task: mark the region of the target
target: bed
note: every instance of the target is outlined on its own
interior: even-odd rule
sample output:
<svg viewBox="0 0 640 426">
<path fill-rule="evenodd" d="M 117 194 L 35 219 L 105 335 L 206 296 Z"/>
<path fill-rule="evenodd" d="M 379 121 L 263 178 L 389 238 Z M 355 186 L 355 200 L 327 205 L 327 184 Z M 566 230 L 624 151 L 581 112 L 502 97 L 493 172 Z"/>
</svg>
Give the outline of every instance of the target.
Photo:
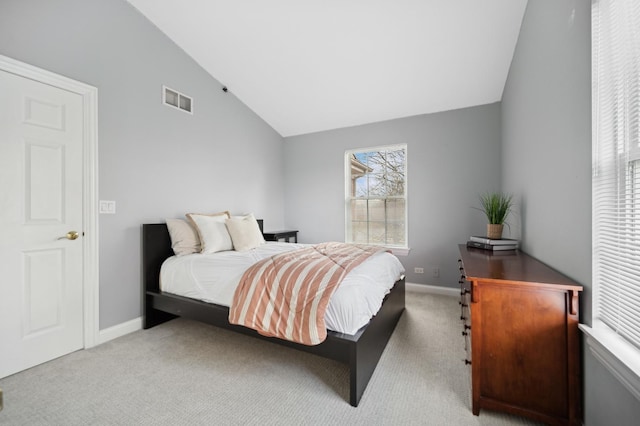
<svg viewBox="0 0 640 426">
<path fill-rule="evenodd" d="M 167 224 L 142 224 L 143 327 L 147 329 L 177 317 L 188 318 L 314 354 L 344 363 L 348 366 L 350 373 L 349 403 L 354 407 L 358 405 L 381 356 L 405 308 L 405 283 L 403 278 L 396 282 L 385 298 L 380 309 L 370 322 L 352 335 L 328 330 L 326 340 L 319 345 L 309 346 L 276 338 L 266 337 L 251 329 L 229 323 L 229 307 L 210 303 L 161 291 L 160 286 L 160 272 L 163 262 L 174 254 L 172 249 Z M 261 229 L 263 221 L 258 221 Z"/>
</svg>

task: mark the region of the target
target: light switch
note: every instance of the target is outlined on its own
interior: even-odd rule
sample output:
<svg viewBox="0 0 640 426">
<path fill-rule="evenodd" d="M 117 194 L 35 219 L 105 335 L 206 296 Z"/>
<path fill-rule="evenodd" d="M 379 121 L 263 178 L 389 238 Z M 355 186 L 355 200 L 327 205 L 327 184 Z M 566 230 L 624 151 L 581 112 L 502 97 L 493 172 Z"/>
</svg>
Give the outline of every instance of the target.
<svg viewBox="0 0 640 426">
<path fill-rule="evenodd" d="M 99 213 L 102 214 L 115 214 L 116 212 L 116 203 L 117 202 L 113 201 L 100 200 L 99 203 Z"/>
</svg>

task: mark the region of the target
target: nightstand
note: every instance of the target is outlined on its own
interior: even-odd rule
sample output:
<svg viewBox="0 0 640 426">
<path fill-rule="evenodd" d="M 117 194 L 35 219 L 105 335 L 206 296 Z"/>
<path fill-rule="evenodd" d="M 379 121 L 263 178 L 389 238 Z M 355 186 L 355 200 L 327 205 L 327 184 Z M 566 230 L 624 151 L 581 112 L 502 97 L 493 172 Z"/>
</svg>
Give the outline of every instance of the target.
<svg viewBox="0 0 640 426">
<path fill-rule="evenodd" d="M 267 241 L 279 241 L 283 239 L 287 242 L 291 242 L 291 238 L 293 238 L 295 243 L 297 243 L 297 236 L 298 230 L 284 230 L 283 231 L 263 232 L 264 239 Z"/>
</svg>

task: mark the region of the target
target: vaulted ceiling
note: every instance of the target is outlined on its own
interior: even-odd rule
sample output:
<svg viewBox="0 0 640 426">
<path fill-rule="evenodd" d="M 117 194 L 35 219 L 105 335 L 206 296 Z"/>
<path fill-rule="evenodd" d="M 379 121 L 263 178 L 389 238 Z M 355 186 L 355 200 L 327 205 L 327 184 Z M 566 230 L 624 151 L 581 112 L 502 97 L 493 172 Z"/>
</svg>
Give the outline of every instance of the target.
<svg viewBox="0 0 640 426">
<path fill-rule="evenodd" d="M 283 136 L 289 136 L 495 102 L 501 98 L 528 0 L 132 0 L 127 0 L 216 79 Z"/>
</svg>

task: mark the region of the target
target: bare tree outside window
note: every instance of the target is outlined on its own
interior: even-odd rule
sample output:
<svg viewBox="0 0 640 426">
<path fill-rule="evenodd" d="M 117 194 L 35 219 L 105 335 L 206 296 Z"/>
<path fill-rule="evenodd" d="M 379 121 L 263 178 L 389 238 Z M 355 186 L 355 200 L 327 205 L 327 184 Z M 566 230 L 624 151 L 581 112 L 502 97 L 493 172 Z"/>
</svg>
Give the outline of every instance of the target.
<svg viewBox="0 0 640 426">
<path fill-rule="evenodd" d="M 346 198 L 347 234 L 347 242 L 405 247 L 407 246 L 406 229 L 406 145 L 398 145 L 371 149 L 347 151 L 346 157 L 348 176 L 348 181 Z"/>
</svg>

